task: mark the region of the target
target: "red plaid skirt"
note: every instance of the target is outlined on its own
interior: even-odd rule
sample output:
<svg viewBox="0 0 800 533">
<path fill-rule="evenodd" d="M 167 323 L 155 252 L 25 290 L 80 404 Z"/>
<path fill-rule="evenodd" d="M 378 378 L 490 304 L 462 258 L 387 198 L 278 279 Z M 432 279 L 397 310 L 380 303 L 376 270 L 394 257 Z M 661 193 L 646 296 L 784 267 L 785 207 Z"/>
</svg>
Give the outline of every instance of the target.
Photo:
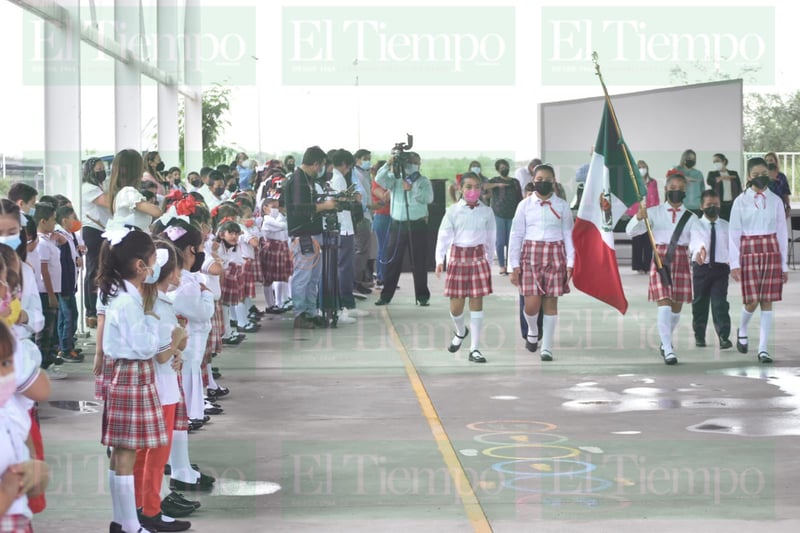
<svg viewBox="0 0 800 533">
<path fill-rule="evenodd" d="M 109 357 L 104 355 L 103 358 L 102 371 L 101 375 L 95 377 L 95 392 L 94 394 L 96 399 L 105 401 L 109 384 L 113 375 L 114 364 L 114 360 Z"/>
<path fill-rule="evenodd" d="M 188 431 L 188 414 L 185 401 L 185 395 L 182 383 L 182 373 L 177 371 L 177 376 L 178 386 L 180 394 L 180 398 L 177 404 L 175 412 L 175 418 L 173 430 L 178 431 Z"/>
<path fill-rule="evenodd" d="M 257 283 L 263 283 L 263 271 L 260 258 L 260 254 L 265 244 L 265 238 L 259 239 L 259 245 L 255 249 L 255 258 L 253 262 L 255 266 L 255 278 Z"/>
<path fill-rule="evenodd" d="M 221 296 L 220 301 L 222 305 L 236 305 L 242 302 L 244 297 L 243 284 L 243 266 L 240 264 L 230 263 L 227 268 L 221 281 Z"/>
<path fill-rule="evenodd" d="M 743 300 L 745 304 L 761 301 L 767 302 L 781 301 L 783 284 L 782 279 L 782 258 L 779 245 L 775 233 L 770 235 L 748 236 L 741 236 L 740 253 L 741 283 Z"/>
<path fill-rule="evenodd" d="M 662 285 L 660 276 L 656 269 L 655 261 L 652 262 L 649 277 L 648 300 L 653 301 L 668 299 L 675 303 L 690 303 L 692 299 L 692 276 L 689 261 L 688 246 L 677 246 L 670 269 L 672 284 L 671 288 Z M 668 248 L 667 245 L 657 244 L 657 251 L 663 262 Z"/>
<path fill-rule="evenodd" d="M 30 520 L 25 515 L 14 514 L 16 515 L 6 515 L 0 516 L 0 532 L 5 533 L 33 533 L 33 531 Z"/>
<path fill-rule="evenodd" d="M 563 241 L 548 242 L 525 240 L 521 254 L 520 262 L 521 272 L 521 286 L 520 291 L 523 296 L 539 295 L 557 297 L 570 292 L 568 281 L 567 264 L 565 246 Z"/>
<path fill-rule="evenodd" d="M 473 247 L 464 247 L 452 246 L 450 250 L 450 256 L 448 260 L 444 291 L 444 295 L 451 298 L 481 297 L 492 293 L 491 268 L 486 258 L 485 250 L 483 244 Z"/>
<path fill-rule="evenodd" d="M 246 259 L 243 267 L 242 286 L 243 284 L 242 291 L 243 297 L 255 298 L 257 277 L 256 266 L 257 261 L 253 259 Z"/>
<path fill-rule="evenodd" d="M 153 360 L 130 360 L 121 359 L 115 360 L 113 376 L 108 386 L 107 396 L 104 409 L 102 445 L 110 446 L 133 450 L 166 446 L 168 441 L 162 410 L 156 387 Z"/>
<path fill-rule="evenodd" d="M 268 285 L 274 282 L 288 282 L 293 270 L 293 263 L 289 248 L 288 242 L 272 239 L 265 239 L 266 242 L 262 245 L 259 255 L 262 269 L 264 285 Z"/>
<path fill-rule="evenodd" d="M 222 350 L 222 337 L 224 332 L 224 328 L 222 307 L 218 299 L 215 303 L 215 311 L 211 318 L 211 329 L 208 336 L 206 347 L 206 353 L 220 353 Z"/>
</svg>

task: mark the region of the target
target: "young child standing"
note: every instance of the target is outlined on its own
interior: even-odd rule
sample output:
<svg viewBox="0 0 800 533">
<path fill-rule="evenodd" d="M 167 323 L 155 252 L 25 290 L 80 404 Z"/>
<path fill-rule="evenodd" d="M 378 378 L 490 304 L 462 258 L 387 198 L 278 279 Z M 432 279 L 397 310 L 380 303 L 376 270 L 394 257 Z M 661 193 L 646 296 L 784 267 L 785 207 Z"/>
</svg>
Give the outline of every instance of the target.
<svg viewBox="0 0 800 533">
<path fill-rule="evenodd" d="M 464 338 L 471 332 L 465 325 L 464 309 L 466 298 L 469 297 L 470 321 L 472 332 L 469 361 L 477 363 L 485 363 L 486 359 L 479 350 L 479 343 L 483 317 L 483 297 L 492 293 L 491 266 L 495 248 L 496 228 L 492 209 L 480 201 L 482 185 L 480 177 L 470 171 L 461 177 L 461 199 L 448 209 L 438 231 L 436 250 L 436 274 L 439 278 L 444 269 L 445 258 L 448 257 L 444 295 L 450 298 L 450 315 L 455 325 L 456 331 L 448 349 L 452 353 L 458 352 Z"/>
<path fill-rule="evenodd" d="M 285 208 L 280 205 L 280 199 L 270 196 L 264 203 L 262 225 L 264 240 L 259 256 L 262 268 L 263 280 L 263 288 L 267 311 L 274 313 L 283 312 L 289 297 L 289 280 L 293 268 L 291 255 L 289 250 L 287 222 Z"/>
<path fill-rule="evenodd" d="M 552 346 L 557 320 L 557 305 L 558 297 L 569 292 L 569 284 L 574 262 L 574 248 L 572 238 L 573 219 L 568 203 L 554 194 L 556 189 L 554 167 L 542 163 L 533 169 L 534 194 L 520 201 L 512 221 L 508 255 L 508 265 L 512 270 L 510 281 L 519 288 L 524 300 L 524 317 L 527 324 L 526 348 L 532 353 L 538 349 L 538 330 L 537 321 L 541 306 L 543 314 L 542 348 L 540 356 L 541 361 L 553 361 Z"/>
<path fill-rule="evenodd" d="M 242 282 L 243 272 L 243 261 L 239 244 L 239 238 L 242 233 L 239 224 L 231 220 L 224 220 L 217 230 L 218 239 L 220 243 L 219 254 L 224 262 L 224 275 L 222 281 L 220 302 L 223 308 L 223 315 L 225 319 L 225 333 L 223 337 L 223 344 L 235 344 L 236 331 L 230 322 L 234 321 L 243 327 L 240 317 L 237 321 L 236 308 L 243 300 Z"/>
<path fill-rule="evenodd" d="M 107 389 L 103 420 L 102 444 L 112 447 L 109 481 L 114 516 L 109 531 L 131 533 L 139 531 L 140 525 L 136 511 L 133 469 L 137 450 L 162 447 L 168 445 L 168 437 L 157 390 L 153 359 L 165 363 L 172 354 L 168 352 L 159 355 L 159 319 L 154 312 L 145 310 L 142 297 L 145 283 L 154 283 L 160 274 L 152 239 L 144 232 L 127 228 L 106 230 L 103 237 L 108 241 L 102 244 L 98 282 L 101 303 L 106 306 L 104 320 L 103 353 L 114 360 L 113 375 Z M 172 331 L 172 344 L 179 345 L 186 336 L 186 330 L 176 326 Z"/>
<path fill-rule="evenodd" d="M 747 328 L 756 308 L 760 306 L 759 342 L 757 358 L 760 363 L 771 363 L 773 359 L 768 352 L 768 340 L 773 320 L 773 302 L 782 300 L 782 287 L 788 280 L 788 233 L 783 200 L 769 189 L 770 179 L 767 161 L 761 158 L 751 158 L 747 164 L 747 180 L 749 188 L 735 199 L 731 210 L 729 242 L 731 275 L 734 280 L 741 283 L 743 303 L 740 322 L 737 332 L 737 348 L 740 353 L 748 353 L 748 337 Z"/>
<path fill-rule="evenodd" d="M 56 224 L 55 208 L 50 203 L 38 203 L 35 207 L 33 218 L 37 226 L 38 239 L 37 252 L 41 267 L 41 278 L 37 280 L 45 322 L 42 330 L 37 336 L 37 344 L 42 354 L 44 368 L 53 363 L 60 363 L 54 344 L 56 337 L 56 327 L 58 315 L 58 296 L 61 291 L 61 270 L 60 251 L 52 235 Z"/>
<path fill-rule="evenodd" d="M 58 246 L 61 269 L 61 290 L 58 297 L 59 313 L 57 324 L 58 346 L 59 350 L 58 356 L 67 362 L 82 362 L 85 357 L 75 349 L 74 341 L 77 330 L 78 311 L 76 298 L 78 273 L 76 261 L 79 257 L 74 238 L 74 232 L 80 230 L 80 223 L 77 219 L 74 209 L 70 205 L 65 205 L 56 209 L 56 232 L 64 236 L 66 242 Z"/>
<path fill-rule="evenodd" d="M 687 180 L 681 171 L 673 169 L 667 172 L 666 191 L 666 202 L 655 207 L 646 208 L 642 203 L 636 216 L 631 218 L 626 228 L 626 233 L 632 237 L 643 234 L 646 230 L 645 216 L 649 219 L 657 247 L 657 251 L 663 263 L 669 266 L 671 277 L 671 285 L 667 286 L 662 281 L 654 261 L 651 267 L 649 278 L 648 301 L 656 301 L 658 310 L 658 329 L 661 342 L 660 353 L 666 365 L 676 365 L 678 360 L 673 348 L 672 335 L 679 321 L 682 304 L 692 302 L 691 275 L 688 250 L 689 240 L 697 217 L 682 204 L 686 194 Z"/>
</svg>

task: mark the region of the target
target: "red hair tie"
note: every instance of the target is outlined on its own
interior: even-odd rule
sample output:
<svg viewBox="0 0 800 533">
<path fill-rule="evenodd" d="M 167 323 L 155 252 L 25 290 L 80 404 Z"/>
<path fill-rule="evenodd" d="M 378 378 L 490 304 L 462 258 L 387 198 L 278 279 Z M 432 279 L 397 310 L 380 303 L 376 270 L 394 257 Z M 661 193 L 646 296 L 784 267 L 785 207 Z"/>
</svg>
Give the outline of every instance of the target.
<svg viewBox="0 0 800 533">
<path fill-rule="evenodd" d="M 220 226 L 227 222 L 233 222 L 233 218 L 231 217 L 224 217 L 219 223 Z"/>
<path fill-rule="evenodd" d="M 175 189 L 177 190 L 173 190 L 167 195 L 166 195 L 165 199 L 169 200 L 172 202 L 176 202 L 184 198 L 184 194 L 182 191 Z"/>
<path fill-rule="evenodd" d="M 195 212 L 197 203 L 194 197 L 188 195 L 176 203 L 176 210 L 178 215 L 187 216 L 193 215 Z"/>
<path fill-rule="evenodd" d="M 216 218 L 218 216 L 219 206 L 215 206 L 211 211 L 210 213 L 212 217 Z"/>
</svg>

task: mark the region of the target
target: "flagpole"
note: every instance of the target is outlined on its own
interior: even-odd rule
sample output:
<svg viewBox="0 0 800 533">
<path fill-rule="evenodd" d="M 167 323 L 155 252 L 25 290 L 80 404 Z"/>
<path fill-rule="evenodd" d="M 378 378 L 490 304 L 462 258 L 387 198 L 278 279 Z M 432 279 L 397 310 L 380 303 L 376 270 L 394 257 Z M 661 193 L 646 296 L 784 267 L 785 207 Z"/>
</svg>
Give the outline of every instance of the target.
<svg viewBox="0 0 800 533">
<path fill-rule="evenodd" d="M 605 100 L 609 108 L 612 119 L 619 141 L 622 146 L 628 172 L 633 184 L 637 195 L 640 199 L 640 203 L 644 199 L 639 188 L 628 154 L 628 149 L 621 132 L 614 108 L 607 90 L 600 68 L 598 61 L 599 57 L 596 51 L 593 51 L 592 58 L 596 72 L 601 84 L 604 94 Z M 662 281 L 667 285 L 671 285 L 671 277 L 665 269 L 662 261 L 657 251 L 657 247 L 649 220 L 645 211 L 644 218 L 646 229 L 653 251 L 653 256 L 657 270 L 662 277 Z"/>
</svg>

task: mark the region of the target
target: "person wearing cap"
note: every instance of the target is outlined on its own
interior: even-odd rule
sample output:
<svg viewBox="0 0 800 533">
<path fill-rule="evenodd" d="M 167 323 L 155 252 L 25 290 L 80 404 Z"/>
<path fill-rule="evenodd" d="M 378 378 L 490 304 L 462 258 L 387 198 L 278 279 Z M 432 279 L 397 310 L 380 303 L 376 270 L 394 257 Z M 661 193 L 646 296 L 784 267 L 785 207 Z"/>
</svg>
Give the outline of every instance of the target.
<svg viewBox="0 0 800 533">
<path fill-rule="evenodd" d="M 669 269 L 671 284 L 665 285 L 654 261 L 650 269 L 649 278 L 648 300 L 657 302 L 658 316 L 657 325 L 661 343 L 660 352 L 665 364 L 673 365 L 679 362 L 673 347 L 672 339 L 674 331 L 678 324 L 683 303 L 692 303 L 692 278 L 688 248 L 691 233 L 698 217 L 683 204 L 687 188 L 687 178 L 680 170 L 672 169 L 666 174 L 666 201 L 658 206 L 648 208 L 641 203 L 638 213 L 627 223 L 626 232 L 632 238 L 647 232 L 645 217 L 649 219 L 656 245 L 656 250 L 664 266 Z"/>
</svg>

